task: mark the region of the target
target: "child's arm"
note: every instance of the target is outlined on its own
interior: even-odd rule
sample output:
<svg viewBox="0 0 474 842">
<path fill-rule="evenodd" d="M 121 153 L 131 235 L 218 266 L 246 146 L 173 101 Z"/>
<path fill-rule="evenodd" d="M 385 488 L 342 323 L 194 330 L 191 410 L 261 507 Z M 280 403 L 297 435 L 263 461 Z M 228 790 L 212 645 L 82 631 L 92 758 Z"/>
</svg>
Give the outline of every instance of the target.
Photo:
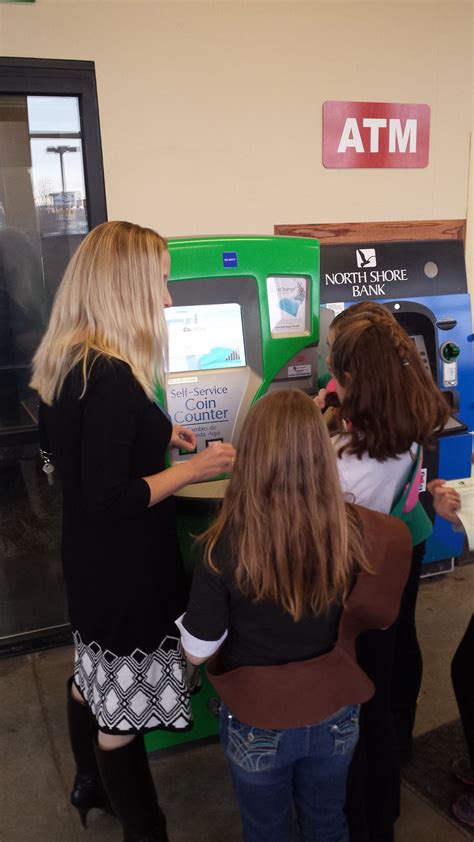
<svg viewBox="0 0 474 842">
<path fill-rule="evenodd" d="M 458 492 L 454 489 L 448 486 L 444 486 L 445 480 L 439 479 L 435 479 L 429 483 L 427 487 L 433 498 L 433 503 L 435 510 L 439 515 L 457 526 L 461 526 L 461 522 L 455 512 L 460 508 L 461 502 Z"/>
</svg>

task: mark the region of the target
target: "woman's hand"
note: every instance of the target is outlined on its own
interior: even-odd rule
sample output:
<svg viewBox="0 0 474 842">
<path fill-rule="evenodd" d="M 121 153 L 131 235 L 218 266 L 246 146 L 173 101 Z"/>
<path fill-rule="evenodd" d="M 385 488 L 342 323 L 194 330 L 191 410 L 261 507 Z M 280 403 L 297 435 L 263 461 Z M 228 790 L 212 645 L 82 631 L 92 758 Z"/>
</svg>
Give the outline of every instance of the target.
<svg viewBox="0 0 474 842">
<path fill-rule="evenodd" d="M 462 525 L 460 520 L 456 513 L 461 504 L 460 497 L 457 491 L 450 487 L 444 486 L 445 480 L 437 479 L 430 482 L 427 487 L 433 498 L 434 507 L 437 514 L 458 526 Z"/>
<path fill-rule="evenodd" d="M 205 481 L 230 472 L 234 463 L 236 452 L 233 446 L 229 443 L 216 442 L 210 445 L 199 453 L 149 477 L 143 477 L 150 489 L 149 507 L 154 505 L 175 494 L 190 483 Z"/>
<path fill-rule="evenodd" d="M 192 467 L 194 476 L 193 481 L 196 482 L 204 481 L 225 473 L 230 473 L 234 464 L 236 453 L 235 449 L 231 443 L 216 442 L 211 444 L 194 456 L 188 462 L 188 466 Z"/>
<path fill-rule="evenodd" d="M 169 447 L 176 448 L 190 452 L 194 451 L 196 447 L 196 436 L 192 430 L 182 425 L 173 425 L 172 434 L 169 444 Z"/>
</svg>

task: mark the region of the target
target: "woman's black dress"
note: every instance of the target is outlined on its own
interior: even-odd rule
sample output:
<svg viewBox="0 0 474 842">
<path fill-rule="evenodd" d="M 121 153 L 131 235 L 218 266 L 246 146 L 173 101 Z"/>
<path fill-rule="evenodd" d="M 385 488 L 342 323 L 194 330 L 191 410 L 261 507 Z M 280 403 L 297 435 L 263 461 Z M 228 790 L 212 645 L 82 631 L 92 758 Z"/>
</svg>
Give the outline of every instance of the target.
<svg viewBox="0 0 474 842">
<path fill-rule="evenodd" d="M 74 680 L 97 719 L 101 731 L 114 734 L 129 734 L 156 728 L 182 729 L 190 726 L 191 714 L 184 657 L 174 620 L 185 610 L 187 595 L 179 552 L 173 500 L 168 498 L 149 509 L 150 488 L 143 478 L 162 471 L 172 428 L 167 416 L 147 397 L 126 363 L 98 356 L 92 366 L 84 396 L 80 397 L 83 385 L 80 365 L 68 375 L 59 399 L 50 408 L 42 403 L 40 415 L 42 447 L 51 451 L 63 487 L 63 514 L 62 555 L 75 648 Z"/>
</svg>

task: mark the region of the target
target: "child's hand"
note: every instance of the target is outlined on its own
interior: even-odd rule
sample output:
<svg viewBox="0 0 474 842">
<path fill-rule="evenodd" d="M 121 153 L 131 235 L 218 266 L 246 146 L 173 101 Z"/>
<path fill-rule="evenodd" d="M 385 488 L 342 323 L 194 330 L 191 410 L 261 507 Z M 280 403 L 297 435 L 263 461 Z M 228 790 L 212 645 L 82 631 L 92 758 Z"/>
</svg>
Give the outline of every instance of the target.
<svg viewBox="0 0 474 842">
<path fill-rule="evenodd" d="M 172 435 L 169 443 L 169 447 L 177 448 L 191 452 L 195 450 L 196 446 L 196 436 L 192 430 L 182 425 L 173 425 Z"/>
<path fill-rule="evenodd" d="M 325 388 L 321 388 L 323 389 L 320 389 L 318 394 L 313 398 L 313 400 L 318 407 L 322 410 L 325 408 L 325 404 L 327 391 Z"/>
<path fill-rule="evenodd" d="M 437 479 L 430 482 L 427 487 L 433 498 L 433 504 L 437 514 L 456 525 L 461 525 L 461 522 L 455 512 L 460 508 L 461 503 L 459 493 L 452 488 L 444 486 L 445 480 Z"/>
</svg>

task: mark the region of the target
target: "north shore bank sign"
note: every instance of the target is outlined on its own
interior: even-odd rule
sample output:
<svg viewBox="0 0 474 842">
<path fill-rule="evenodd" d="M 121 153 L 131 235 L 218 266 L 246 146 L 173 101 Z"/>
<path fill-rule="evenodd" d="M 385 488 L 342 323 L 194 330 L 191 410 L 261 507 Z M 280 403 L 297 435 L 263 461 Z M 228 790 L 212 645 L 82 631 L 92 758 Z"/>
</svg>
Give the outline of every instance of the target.
<svg viewBox="0 0 474 842">
<path fill-rule="evenodd" d="M 467 284 L 463 241 L 410 241 L 340 244 L 320 244 L 320 297 L 322 305 L 332 302 L 351 302 L 374 299 L 381 300 L 414 298 L 467 292 Z"/>
<path fill-rule="evenodd" d="M 338 271 L 324 274 L 324 282 L 326 287 L 350 286 L 353 298 L 366 297 L 383 297 L 388 295 L 386 285 L 395 282 L 408 281 L 408 271 L 404 268 L 385 269 L 369 268 L 377 266 L 377 257 L 375 248 L 356 248 L 355 253 L 355 261 L 358 268 L 351 271 Z"/>
<path fill-rule="evenodd" d="M 416 104 L 332 101 L 326 101 L 323 106 L 323 163 L 326 168 L 423 168 L 427 166 L 429 158 L 430 109 L 428 105 Z"/>
</svg>

